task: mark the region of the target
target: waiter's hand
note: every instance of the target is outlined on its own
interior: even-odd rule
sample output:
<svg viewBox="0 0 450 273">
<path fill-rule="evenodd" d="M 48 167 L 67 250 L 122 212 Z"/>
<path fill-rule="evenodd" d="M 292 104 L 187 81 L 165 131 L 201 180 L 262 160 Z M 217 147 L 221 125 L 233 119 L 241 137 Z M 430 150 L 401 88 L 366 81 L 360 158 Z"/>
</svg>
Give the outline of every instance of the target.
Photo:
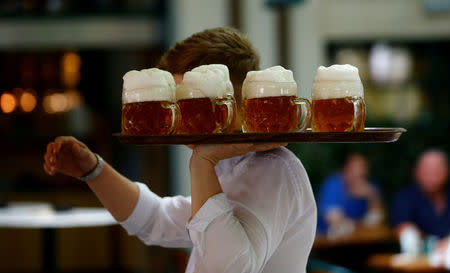
<svg viewBox="0 0 450 273">
<path fill-rule="evenodd" d="M 221 160 L 245 154 L 249 152 L 262 151 L 271 150 L 282 146 L 286 146 L 288 143 L 266 143 L 260 144 L 246 143 L 241 144 L 212 144 L 190 145 L 187 146 L 193 150 L 192 159 L 202 159 L 206 160 L 215 165 Z"/>
<path fill-rule="evenodd" d="M 45 171 L 50 175 L 53 175 L 58 172 L 73 177 L 79 177 L 83 176 L 95 168 L 97 161 L 95 154 L 83 143 L 73 137 L 67 136 L 60 136 L 48 144 L 46 152 L 44 156 L 45 161 L 43 166 Z"/>
</svg>

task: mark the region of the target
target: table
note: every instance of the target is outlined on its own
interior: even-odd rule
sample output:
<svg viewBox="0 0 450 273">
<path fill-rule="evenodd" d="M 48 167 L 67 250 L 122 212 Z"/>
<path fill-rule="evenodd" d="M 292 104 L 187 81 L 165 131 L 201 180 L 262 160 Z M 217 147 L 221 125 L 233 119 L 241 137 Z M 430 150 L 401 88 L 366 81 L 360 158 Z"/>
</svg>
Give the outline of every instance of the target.
<svg viewBox="0 0 450 273">
<path fill-rule="evenodd" d="M 370 227 L 362 226 L 357 226 L 352 234 L 336 238 L 329 238 L 325 235 L 317 235 L 313 245 L 313 249 L 326 249 L 334 247 L 348 246 L 353 245 L 364 245 L 376 243 L 384 243 L 388 242 L 393 241 L 395 237 L 393 232 L 389 228 L 385 226 Z"/>
<path fill-rule="evenodd" d="M 93 227 L 117 225 L 117 222 L 105 208 L 74 208 L 63 211 L 54 211 L 51 205 L 47 203 L 24 203 L 12 203 L 4 208 L 0 208 L 0 227 L 7 228 L 37 228 L 42 229 L 43 253 L 42 272 L 51 273 L 57 272 L 56 259 L 57 255 L 56 246 L 56 230 L 60 228 L 70 228 Z"/>
<path fill-rule="evenodd" d="M 366 260 L 371 254 L 387 251 L 394 251 L 398 250 L 394 247 L 397 245 L 393 231 L 387 226 L 366 226 L 358 223 L 355 227 L 354 232 L 348 235 L 334 238 L 330 238 L 324 235 L 317 235 L 313 247 L 311 255 L 316 259 L 336 265 L 345 267 L 354 271 L 355 272 L 366 272 L 367 270 Z"/>
<path fill-rule="evenodd" d="M 403 256 L 400 254 L 385 253 L 381 254 L 375 254 L 370 257 L 367 262 L 368 266 L 375 269 L 393 272 L 414 273 L 436 273 L 447 272 L 449 271 L 442 267 L 434 267 L 429 264 L 427 257 L 423 256 L 415 257 L 415 258 Z"/>
</svg>

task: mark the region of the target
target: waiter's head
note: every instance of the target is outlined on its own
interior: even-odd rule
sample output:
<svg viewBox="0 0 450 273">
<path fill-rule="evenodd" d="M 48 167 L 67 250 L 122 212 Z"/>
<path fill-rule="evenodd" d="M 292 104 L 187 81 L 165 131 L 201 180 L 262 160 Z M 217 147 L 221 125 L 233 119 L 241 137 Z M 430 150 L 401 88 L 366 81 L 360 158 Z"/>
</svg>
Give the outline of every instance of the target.
<svg viewBox="0 0 450 273">
<path fill-rule="evenodd" d="M 198 66 L 209 64 L 223 64 L 228 67 L 231 81 L 235 90 L 234 95 L 238 104 L 240 104 L 241 98 L 241 87 L 248 71 L 259 69 L 259 55 L 245 36 L 237 30 L 232 28 L 213 28 L 196 33 L 186 39 L 175 44 L 161 59 L 158 66 L 161 69 L 169 71 L 173 74 L 177 84 L 182 80 L 182 76 L 185 72 L 189 71 Z"/>
<path fill-rule="evenodd" d="M 448 160 L 447 156 L 444 152 L 439 150 L 434 149 L 423 152 L 416 163 L 415 173 L 415 177 L 417 182 L 419 186 L 425 193 L 432 194 L 436 193 L 443 190 L 448 179 L 449 171 Z"/>
</svg>

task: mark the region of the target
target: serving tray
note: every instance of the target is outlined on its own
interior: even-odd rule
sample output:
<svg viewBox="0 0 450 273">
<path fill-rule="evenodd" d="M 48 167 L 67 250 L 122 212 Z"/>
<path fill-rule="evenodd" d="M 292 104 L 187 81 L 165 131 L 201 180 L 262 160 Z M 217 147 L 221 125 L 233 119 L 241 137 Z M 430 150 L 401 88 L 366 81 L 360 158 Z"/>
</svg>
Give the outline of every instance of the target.
<svg viewBox="0 0 450 273">
<path fill-rule="evenodd" d="M 203 144 L 248 143 L 290 142 L 307 143 L 384 143 L 395 142 L 407 130 L 403 128 L 365 128 L 364 132 L 312 132 L 309 128 L 306 132 L 276 133 L 241 133 L 219 134 L 192 134 L 160 135 L 141 135 L 137 136 L 123 135 L 119 133 L 113 134 L 122 144 L 145 145 L 164 145 Z"/>
</svg>

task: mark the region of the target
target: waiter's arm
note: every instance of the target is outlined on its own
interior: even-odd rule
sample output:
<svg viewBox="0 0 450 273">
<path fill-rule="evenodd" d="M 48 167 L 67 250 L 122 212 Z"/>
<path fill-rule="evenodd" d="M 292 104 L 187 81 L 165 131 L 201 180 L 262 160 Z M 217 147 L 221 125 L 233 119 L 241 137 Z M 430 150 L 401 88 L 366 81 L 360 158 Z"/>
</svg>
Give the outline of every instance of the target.
<svg viewBox="0 0 450 273">
<path fill-rule="evenodd" d="M 114 170 L 109 164 L 105 162 L 101 173 L 95 178 L 87 182 L 88 185 L 92 190 L 103 205 L 112 215 L 118 221 L 123 221 L 130 216 L 138 200 L 139 192 L 137 185 Z M 55 138 L 55 141 L 49 143 L 44 157 L 44 169 L 48 174 L 53 175 L 58 172 L 75 178 L 83 176 L 93 170 L 98 163 L 95 154 L 83 143 L 73 137 L 67 136 L 64 136 Z"/>
</svg>

